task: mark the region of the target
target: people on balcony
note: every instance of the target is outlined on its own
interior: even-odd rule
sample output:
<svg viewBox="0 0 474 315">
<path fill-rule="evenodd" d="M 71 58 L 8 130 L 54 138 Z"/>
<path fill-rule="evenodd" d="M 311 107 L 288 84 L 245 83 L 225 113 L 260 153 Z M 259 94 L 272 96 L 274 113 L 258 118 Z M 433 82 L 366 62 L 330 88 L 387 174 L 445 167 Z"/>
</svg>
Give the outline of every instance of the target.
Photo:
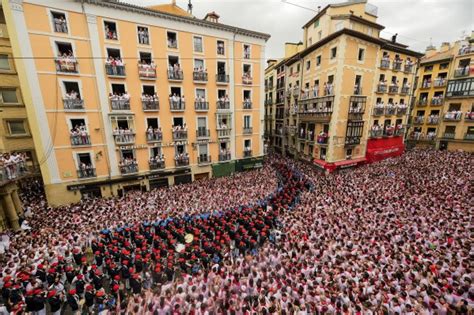
<svg viewBox="0 0 474 315">
<path fill-rule="evenodd" d="M 474 111 L 468 111 L 467 113 L 466 111 L 465 118 L 465 119 L 470 120 L 474 120 Z"/>
<path fill-rule="evenodd" d="M 442 105 L 444 99 L 443 95 L 434 95 L 432 98 L 432 105 Z"/>
<path fill-rule="evenodd" d="M 224 55 L 225 53 L 225 47 L 223 42 L 219 41 L 217 45 L 217 54 L 220 55 Z"/>
<path fill-rule="evenodd" d="M 246 109 L 248 109 L 252 107 L 252 103 L 250 98 L 248 97 L 247 96 L 244 100 L 243 104 L 243 108 Z"/>
<path fill-rule="evenodd" d="M 431 78 L 427 78 L 423 80 L 422 85 L 423 88 L 429 88 L 431 85 Z"/>
<path fill-rule="evenodd" d="M 434 85 L 437 86 L 441 86 L 445 84 L 446 80 L 446 78 L 442 77 L 438 77 L 434 79 Z"/>
<path fill-rule="evenodd" d="M 398 114 L 399 113 L 405 113 L 407 108 L 407 105 L 404 103 L 399 103 L 401 104 L 395 103 L 395 108 Z"/>
<path fill-rule="evenodd" d="M 326 96 L 328 95 L 332 95 L 333 93 L 333 84 L 330 82 L 325 82 L 324 85 L 324 92 Z"/>
<path fill-rule="evenodd" d="M 105 25 L 104 29 L 105 33 L 106 39 L 113 40 L 118 40 L 117 33 L 115 30 L 111 30 L 108 26 L 109 25 Z"/>
<path fill-rule="evenodd" d="M 463 44 L 461 48 L 459 49 L 459 53 L 460 55 L 467 54 L 473 52 L 474 52 L 474 46 L 473 46 L 469 44 L 468 45 L 464 44 Z"/>
<path fill-rule="evenodd" d="M 171 79 L 179 80 L 182 79 L 182 69 L 179 63 L 176 63 L 172 65 L 171 64 L 169 65 L 168 70 L 170 78 Z"/>
<path fill-rule="evenodd" d="M 186 151 L 186 153 L 179 153 L 175 155 L 175 160 L 177 165 L 188 165 L 189 163 L 189 155 Z"/>
<path fill-rule="evenodd" d="M 73 127 L 70 131 L 70 136 L 72 144 L 73 145 L 85 145 L 90 144 L 89 136 L 86 127 L 82 122 L 81 125 L 77 125 Z"/>
<path fill-rule="evenodd" d="M 172 126 L 173 138 L 176 139 L 186 139 L 187 137 L 187 131 L 188 129 L 185 122 L 182 127 L 181 125 Z"/>
<path fill-rule="evenodd" d="M 202 95 L 197 95 L 195 99 L 195 105 L 197 109 L 207 109 L 207 102 L 204 96 Z"/>
<path fill-rule="evenodd" d="M 227 94 L 225 96 L 221 96 L 219 99 L 220 104 L 221 108 L 229 108 L 230 104 L 230 99 Z"/>
<path fill-rule="evenodd" d="M 220 159 L 223 160 L 230 160 L 231 153 L 230 149 L 226 148 L 221 148 L 219 152 L 220 156 Z"/>
<path fill-rule="evenodd" d="M 252 76 L 250 71 L 248 71 L 244 73 L 243 76 L 243 83 L 251 83 L 252 81 Z"/>
<path fill-rule="evenodd" d="M 134 137 L 135 133 L 134 133 L 133 129 L 129 128 L 116 127 L 113 131 L 114 139 L 115 137 L 116 142 L 121 143 L 129 143 L 134 141 Z"/>
<path fill-rule="evenodd" d="M 154 128 L 151 126 L 149 126 L 147 130 L 147 140 L 152 141 L 157 140 L 161 140 L 162 138 L 162 132 L 161 127 Z"/>
<path fill-rule="evenodd" d="M 244 58 L 246 59 L 250 59 L 250 46 L 246 46 L 244 49 Z"/>
<path fill-rule="evenodd" d="M 439 116 L 434 114 L 430 114 L 428 117 L 428 123 L 433 124 L 434 124 L 438 123 L 439 117 Z"/>
<path fill-rule="evenodd" d="M 159 98 L 157 94 L 150 95 L 145 93 L 142 93 L 141 99 L 145 110 L 150 110 L 157 109 L 157 107 L 159 103 Z"/>
<path fill-rule="evenodd" d="M 319 86 L 320 85 L 316 84 L 312 86 L 311 91 L 311 97 L 315 97 L 314 98 L 319 96 Z"/>
<path fill-rule="evenodd" d="M 155 156 L 151 156 L 149 160 L 150 165 L 154 165 L 156 168 L 161 167 L 163 167 L 163 164 L 165 160 L 164 154 L 158 154 Z"/>
<path fill-rule="evenodd" d="M 445 113 L 445 119 L 452 120 L 460 120 L 462 115 L 462 112 L 459 110 L 452 110 L 454 111 L 449 111 Z"/>
<path fill-rule="evenodd" d="M 370 133 L 371 133 L 371 137 L 377 137 L 381 135 L 382 131 L 382 127 L 378 124 L 374 124 L 371 128 Z"/>
<path fill-rule="evenodd" d="M 66 53 L 67 52 L 62 53 L 58 53 L 57 60 L 58 66 L 60 71 L 71 72 L 75 72 L 77 71 L 76 67 L 77 63 L 77 60 L 71 50 L 70 50 Z"/>
<path fill-rule="evenodd" d="M 145 45 L 149 45 L 149 38 L 148 29 L 146 28 L 139 27 L 138 30 L 138 35 L 139 43 Z"/>
<path fill-rule="evenodd" d="M 125 75 L 125 65 L 122 60 L 122 59 L 118 57 L 115 58 L 111 56 L 106 60 L 106 65 L 108 73 L 106 74 L 111 75 L 117 75 L 121 76 Z"/>
<path fill-rule="evenodd" d="M 138 61 L 139 71 L 139 76 L 144 77 L 148 77 L 152 78 L 156 77 L 156 66 L 153 60 L 152 59 L 149 63 L 145 60 L 140 60 Z"/>
<path fill-rule="evenodd" d="M 396 125 L 395 128 L 395 134 L 399 135 L 402 131 L 403 129 L 403 124 L 400 123 Z"/>
<path fill-rule="evenodd" d="M 138 163 L 136 159 L 136 158 L 125 157 L 119 161 L 119 168 L 122 174 L 125 174 L 138 172 Z"/>
<path fill-rule="evenodd" d="M 81 162 L 79 166 L 79 169 L 80 175 L 78 176 L 82 178 L 87 177 L 91 177 L 95 176 L 94 171 L 93 165 L 91 163 L 87 163 Z"/>
<path fill-rule="evenodd" d="M 395 127 L 393 124 L 388 124 L 384 126 L 384 134 L 387 136 L 392 136 L 394 135 Z"/>
<path fill-rule="evenodd" d="M 219 121 L 218 124 L 218 129 L 226 129 L 228 128 L 227 124 L 223 121 Z"/>
<path fill-rule="evenodd" d="M 176 40 L 172 38 L 168 37 L 168 47 L 171 48 L 176 48 L 177 46 L 177 40 Z"/>
<path fill-rule="evenodd" d="M 182 95 L 180 96 L 175 93 L 174 94 L 170 94 L 169 99 L 172 106 L 172 109 L 184 109 L 185 105 L 185 99 L 184 95 Z"/>
<path fill-rule="evenodd" d="M 25 174 L 27 171 L 26 159 L 27 159 L 26 153 L 13 152 L 11 153 L 6 153 L 0 154 L 0 180 L 12 180 L 21 176 Z"/>
<path fill-rule="evenodd" d="M 200 67 L 202 66 L 194 68 L 193 76 L 194 74 L 195 79 L 200 80 L 202 81 L 207 80 L 207 75 L 208 71 L 202 67 Z"/>
<path fill-rule="evenodd" d="M 327 143 L 328 135 L 327 133 L 322 130 L 321 130 L 317 137 L 317 141 L 319 144 L 323 144 Z"/>
<path fill-rule="evenodd" d="M 408 57 L 405 63 L 406 67 L 407 67 L 411 68 L 414 64 L 414 61 L 413 61 Z"/>
<path fill-rule="evenodd" d="M 53 18 L 54 26 L 55 31 L 58 32 L 63 33 L 67 33 L 68 31 L 67 22 L 64 16 L 59 16 L 61 17 L 57 17 Z"/>
<path fill-rule="evenodd" d="M 389 54 L 385 54 L 382 56 L 382 60 L 384 63 L 389 62 L 390 62 L 390 58 Z"/>
<path fill-rule="evenodd" d="M 126 91 L 123 93 L 119 93 L 115 92 L 113 93 L 109 93 L 109 99 L 111 103 L 112 109 L 119 110 L 125 110 L 130 109 L 130 94 Z"/>
<path fill-rule="evenodd" d="M 402 57 L 401 59 L 398 55 L 396 55 L 394 61 L 395 65 L 396 64 L 402 65 L 401 64 L 403 61 Z"/>
</svg>

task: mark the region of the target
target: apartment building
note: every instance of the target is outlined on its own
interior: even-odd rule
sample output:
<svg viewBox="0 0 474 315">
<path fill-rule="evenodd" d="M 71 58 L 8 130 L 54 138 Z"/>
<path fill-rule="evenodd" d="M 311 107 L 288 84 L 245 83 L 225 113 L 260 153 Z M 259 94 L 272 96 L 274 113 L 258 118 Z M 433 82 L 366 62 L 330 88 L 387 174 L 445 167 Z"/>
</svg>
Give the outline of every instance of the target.
<svg viewBox="0 0 474 315">
<path fill-rule="evenodd" d="M 327 6 L 303 26 L 303 49 L 285 61 L 285 77 L 284 120 L 287 133 L 283 140 L 284 152 L 289 155 L 300 158 L 330 171 L 401 154 L 404 149 L 403 137 L 406 129 L 408 114 L 408 106 L 411 98 L 418 59 L 421 55 L 398 42 L 396 33 L 390 40 L 381 38 L 380 33 L 385 27 L 377 23 L 377 8 L 364 1 L 356 0 Z"/>
<path fill-rule="evenodd" d="M 15 54 L 19 56 L 34 56 L 17 62 L 22 86 L 28 87 L 24 97 L 31 129 L 38 154 L 46 158 L 41 167 L 48 201 L 54 205 L 78 201 L 83 197 L 122 195 L 131 190 L 146 190 L 212 176 L 219 176 L 260 165 L 264 147 L 262 136 L 264 125 L 264 63 L 265 45 L 269 35 L 220 23 L 218 14 L 211 12 L 202 20 L 179 8 L 175 3 L 150 7 L 142 7 L 117 1 L 65 1 L 30 0 L 26 1 L 10 1 L 6 17 L 7 23 L 13 26 L 14 31 L 11 35 Z"/>
<path fill-rule="evenodd" d="M 268 147 L 272 147 L 274 143 L 275 117 L 274 101 L 276 97 L 276 86 L 277 70 L 275 67 L 276 63 L 277 65 L 279 60 L 271 59 L 267 61 L 267 67 L 265 70 L 265 79 L 264 83 L 265 89 L 265 100 L 264 105 L 265 109 L 264 120 L 264 137 L 265 143 Z"/>
</svg>

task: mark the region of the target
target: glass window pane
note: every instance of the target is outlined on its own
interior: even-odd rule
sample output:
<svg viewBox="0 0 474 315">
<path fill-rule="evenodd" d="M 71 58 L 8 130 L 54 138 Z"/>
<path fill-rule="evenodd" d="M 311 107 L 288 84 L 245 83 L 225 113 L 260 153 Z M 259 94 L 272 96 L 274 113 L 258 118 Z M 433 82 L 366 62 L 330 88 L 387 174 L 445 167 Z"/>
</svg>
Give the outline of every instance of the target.
<svg viewBox="0 0 474 315">
<path fill-rule="evenodd" d="M 8 122 L 10 133 L 10 134 L 15 135 L 19 135 L 26 134 L 26 132 L 23 121 L 10 121 Z"/>
<path fill-rule="evenodd" d="M 11 70 L 9 62 L 8 57 L 7 55 L 0 55 L 0 69 L 5 70 Z"/>
<path fill-rule="evenodd" d="M 1 93 L 3 101 L 3 103 L 18 103 L 17 95 L 15 90 L 2 90 Z"/>
</svg>

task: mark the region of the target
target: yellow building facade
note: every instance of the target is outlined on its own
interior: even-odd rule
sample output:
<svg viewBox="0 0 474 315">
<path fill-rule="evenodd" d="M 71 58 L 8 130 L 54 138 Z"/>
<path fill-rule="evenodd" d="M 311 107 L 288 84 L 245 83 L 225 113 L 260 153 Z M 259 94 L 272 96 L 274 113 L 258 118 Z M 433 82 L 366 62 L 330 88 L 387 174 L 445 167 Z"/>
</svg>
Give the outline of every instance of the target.
<svg viewBox="0 0 474 315">
<path fill-rule="evenodd" d="M 30 91 L 25 97 L 30 125 L 38 152 L 47 157 L 41 167 L 48 201 L 54 205 L 78 201 L 81 197 L 121 195 L 130 190 L 146 190 L 205 177 L 223 175 L 251 167 L 256 158 L 263 156 L 264 84 L 264 64 L 265 44 L 269 35 L 218 23 L 219 16 L 212 12 L 204 20 L 198 19 L 173 4 L 146 8 L 113 1 L 67 1 L 55 2 L 39 0 L 23 1 L 3 1 L 8 5 L 7 20 L 15 29 L 12 39 L 15 55 L 36 57 L 21 60 L 20 80 Z"/>
<path fill-rule="evenodd" d="M 379 33 L 384 27 L 377 23 L 377 9 L 364 1 L 353 1 L 345 3 L 329 5 L 323 9 L 303 27 L 304 37 L 304 49 L 285 62 L 285 119 L 287 135 L 282 148 L 289 156 L 296 156 L 330 170 L 352 166 L 363 163 L 368 159 L 376 160 L 386 155 L 399 154 L 403 151 L 403 138 L 407 124 L 408 110 L 413 88 L 417 61 L 422 54 L 409 50 L 406 45 L 396 42 L 396 35 L 390 40 L 382 39 Z"/>
</svg>

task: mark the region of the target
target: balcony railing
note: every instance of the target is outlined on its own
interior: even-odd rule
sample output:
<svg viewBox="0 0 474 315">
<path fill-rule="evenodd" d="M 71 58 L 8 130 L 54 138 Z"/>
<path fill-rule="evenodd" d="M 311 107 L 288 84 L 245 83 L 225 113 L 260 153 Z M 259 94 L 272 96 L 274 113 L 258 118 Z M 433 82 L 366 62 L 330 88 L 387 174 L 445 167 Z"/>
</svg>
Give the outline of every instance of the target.
<svg viewBox="0 0 474 315">
<path fill-rule="evenodd" d="M 178 167 L 189 166 L 189 157 L 179 157 L 175 158 L 175 166 Z"/>
<path fill-rule="evenodd" d="M 472 122 L 474 122 L 474 112 L 466 112 L 464 116 L 465 121 Z"/>
<path fill-rule="evenodd" d="M 163 138 L 163 133 L 160 131 L 156 131 L 150 132 L 152 131 L 147 131 L 146 134 L 147 142 L 161 142 Z"/>
<path fill-rule="evenodd" d="M 150 170 L 155 170 L 164 169 L 165 167 L 165 161 L 163 160 L 150 160 L 149 162 L 149 166 Z"/>
<path fill-rule="evenodd" d="M 200 139 L 207 138 L 211 137 L 210 136 L 210 130 L 205 128 L 198 128 L 196 131 L 196 137 Z"/>
<path fill-rule="evenodd" d="M 91 167 L 85 167 L 87 168 L 79 169 L 77 171 L 77 177 L 81 179 L 87 178 L 91 178 L 96 177 L 96 169 Z"/>
<path fill-rule="evenodd" d="M 142 107 L 144 111 L 158 111 L 159 109 L 159 100 L 146 100 L 142 99 Z"/>
<path fill-rule="evenodd" d="M 472 53 L 474 53 L 474 45 L 468 45 L 461 47 L 458 52 L 459 55 L 464 55 Z"/>
<path fill-rule="evenodd" d="M 433 85 L 435 87 L 444 87 L 446 85 L 447 81 L 445 78 L 436 78 L 435 80 L 434 78 Z"/>
<path fill-rule="evenodd" d="M 398 108 L 397 109 L 397 113 L 395 113 L 399 116 L 401 116 L 406 115 L 407 111 L 407 107 L 400 107 Z"/>
<path fill-rule="evenodd" d="M 225 74 L 217 74 L 216 77 L 216 81 L 218 84 L 221 83 L 225 84 L 229 83 L 230 79 L 229 80 L 229 75 Z"/>
<path fill-rule="evenodd" d="M 383 135 L 383 129 L 378 129 L 376 130 L 370 130 L 370 135 L 369 133 L 370 138 L 375 138 L 382 137 Z"/>
<path fill-rule="evenodd" d="M 120 77 L 124 77 L 126 76 L 125 65 L 119 65 L 105 64 L 105 66 L 106 74 L 109 76 Z"/>
<path fill-rule="evenodd" d="M 457 111 L 453 111 L 451 112 L 446 112 L 443 117 L 443 120 L 446 121 L 461 121 L 462 117 L 462 113 Z"/>
<path fill-rule="evenodd" d="M 464 137 L 465 140 L 474 140 L 474 133 L 466 133 Z"/>
<path fill-rule="evenodd" d="M 398 93 L 399 87 L 396 85 L 390 85 L 389 88 L 389 94 L 394 94 Z"/>
<path fill-rule="evenodd" d="M 346 136 L 345 139 L 345 145 L 348 146 L 359 145 L 360 143 L 361 137 L 357 136 Z"/>
<path fill-rule="evenodd" d="M 110 99 L 110 102 L 112 110 L 130 110 L 130 99 Z"/>
<path fill-rule="evenodd" d="M 376 116 L 380 116 L 384 115 L 385 111 L 385 107 L 383 106 L 377 106 L 373 108 L 375 109 L 374 110 L 373 115 Z"/>
<path fill-rule="evenodd" d="M 243 134 L 248 134 L 246 135 L 251 134 L 253 133 L 253 128 L 251 127 L 244 127 L 243 130 Z"/>
<path fill-rule="evenodd" d="M 227 153 L 220 153 L 219 156 L 219 162 L 222 162 L 231 160 L 231 153 L 229 152 Z"/>
<path fill-rule="evenodd" d="M 454 139 L 455 137 L 455 133 L 450 132 L 446 132 L 443 134 L 443 138 L 448 139 Z"/>
<path fill-rule="evenodd" d="M 465 67 L 460 67 L 456 69 L 455 69 L 454 73 L 454 77 L 459 77 L 468 76 L 470 71 L 469 65 Z"/>
<path fill-rule="evenodd" d="M 177 81 L 182 81 L 184 76 L 182 70 L 168 70 L 168 80 Z"/>
<path fill-rule="evenodd" d="M 398 60 L 394 60 L 393 63 L 393 67 L 391 68 L 395 71 L 401 71 L 402 67 L 402 61 Z"/>
<path fill-rule="evenodd" d="M 209 109 L 209 102 L 205 101 L 195 101 L 194 103 L 195 107 L 195 111 L 208 111 Z"/>
<path fill-rule="evenodd" d="M 9 165 L 10 166 L 1 165 L 0 168 L 0 183 L 18 179 L 24 176 L 29 174 L 30 172 L 26 163 L 24 160 L 22 160 Z"/>
<path fill-rule="evenodd" d="M 411 87 L 407 86 L 402 86 L 400 93 L 401 94 L 408 94 L 409 92 L 409 88 Z"/>
<path fill-rule="evenodd" d="M 253 77 L 248 76 L 244 76 L 246 75 L 242 76 L 242 83 L 245 85 L 251 85 L 253 81 L 252 78 Z"/>
<path fill-rule="evenodd" d="M 170 111 L 172 112 L 176 112 L 185 111 L 185 101 L 183 100 L 176 100 L 170 99 Z"/>
<path fill-rule="evenodd" d="M 404 72 L 407 73 L 411 73 L 413 69 L 413 65 L 409 65 L 405 64 L 404 68 Z"/>
<path fill-rule="evenodd" d="M 217 111 L 218 110 L 230 110 L 230 101 L 220 101 L 220 100 L 216 102 Z"/>
<path fill-rule="evenodd" d="M 400 136 L 404 135 L 405 129 L 406 128 L 401 127 L 403 128 L 395 128 L 394 133 L 395 136 Z"/>
<path fill-rule="evenodd" d="M 217 129 L 218 138 L 227 138 L 231 136 L 231 129 Z"/>
<path fill-rule="evenodd" d="M 64 57 L 66 58 L 56 58 L 55 60 L 56 70 L 57 72 L 72 73 L 78 73 L 78 64 L 77 60 L 73 57 L 72 58 L 68 58 Z"/>
<path fill-rule="evenodd" d="M 424 81 L 423 83 L 422 81 L 420 88 L 423 89 L 427 89 L 431 88 L 432 84 L 432 82 L 430 81 Z"/>
<path fill-rule="evenodd" d="M 156 79 L 157 75 L 156 74 L 156 66 L 154 66 L 147 64 L 138 64 L 138 68 L 139 76 L 141 79 L 148 79 L 152 80 Z"/>
<path fill-rule="evenodd" d="M 174 141 L 179 141 L 186 140 L 188 138 L 188 134 L 186 130 L 172 130 L 173 138 Z"/>
<path fill-rule="evenodd" d="M 243 109 L 250 110 L 248 109 L 252 109 L 252 102 L 250 101 L 244 101 L 243 104 Z"/>
<path fill-rule="evenodd" d="M 91 143 L 90 136 L 86 134 L 84 135 L 71 135 L 70 138 L 72 147 L 73 146 L 87 146 L 91 145 Z"/>
<path fill-rule="evenodd" d="M 208 74 L 207 72 L 199 71 L 194 71 L 193 74 L 193 80 L 196 82 L 207 82 L 208 80 Z"/>
<path fill-rule="evenodd" d="M 414 117 L 414 124 L 423 124 L 424 120 L 424 116 L 418 116 Z"/>
<path fill-rule="evenodd" d="M 209 155 L 199 155 L 198 158 L 198 164 L 202 165 L 203 164 L 207 164 L 211 163 L 211 156 Z"/>
<path fill-rule="evenodd" d="M 426 106 L 428 102 L 429 101 L 425 98 L 423 99 L 419 99 L 417 103 L 419 107 L 420 106 Z"/>
<path fill-rule="evenodd" d="M 135 133 L 127 132 L 129 133 L 126 132 L 122 133 L 115 133 L 113 134 L 114 138 L 116 144 L 131 144 L 135 142 Z"/>
<path fill-rule="evenodd" d="M 83 110 L 84 108 L 84 100 L 77 98 L 75 99 L 63 99 L 63 103 L 65 111 L 66 110 Z"/>
<path fill-rule="evenodd" d="M 389 69 L 390 67 L 390 60 L 388 59 L 382 59 L 381 61 L 380 68 L 385 69 Z"/>
<path fill-rule="evenodd" d="M 244 150 L 243 152 L 244 158 L 247 158 L 252 157 L 252 150 Z"/>
<path fill-rule="evenodd" d="M 385 84 L 379 84 L 378 83 L 376 92 L 379 93 L 386 93 L 387 91 L 387 85 Z"/>
<path fill-rule="evenodd" d="M 386 106 L 385 109 L 385 115 L 395 115 L 396 113 L 396 108 L 393 106 Z"/>
<path fill-rule="evenodd" d="M 430 104 L 434 106 L 436 106 L 443 105 L 444 101 L 444 98 L 442 97 L 433 97 L 431 100 Z"/>
<path fill-rule="evenodd" d="M 431 125 L 435 125 L 438 124 L 439 120 L 439 116 L 431 116 L 427 117 L 427 121 L 426 119 L 427 124 Z"/>
<path fill-rule="evenodd" d="M 134 163 L 130 163 L 132 164 L 123 165 L 119 165 L 119 168 L 122 175 L 138 173 L 138 164 Z"/>
</svg>

